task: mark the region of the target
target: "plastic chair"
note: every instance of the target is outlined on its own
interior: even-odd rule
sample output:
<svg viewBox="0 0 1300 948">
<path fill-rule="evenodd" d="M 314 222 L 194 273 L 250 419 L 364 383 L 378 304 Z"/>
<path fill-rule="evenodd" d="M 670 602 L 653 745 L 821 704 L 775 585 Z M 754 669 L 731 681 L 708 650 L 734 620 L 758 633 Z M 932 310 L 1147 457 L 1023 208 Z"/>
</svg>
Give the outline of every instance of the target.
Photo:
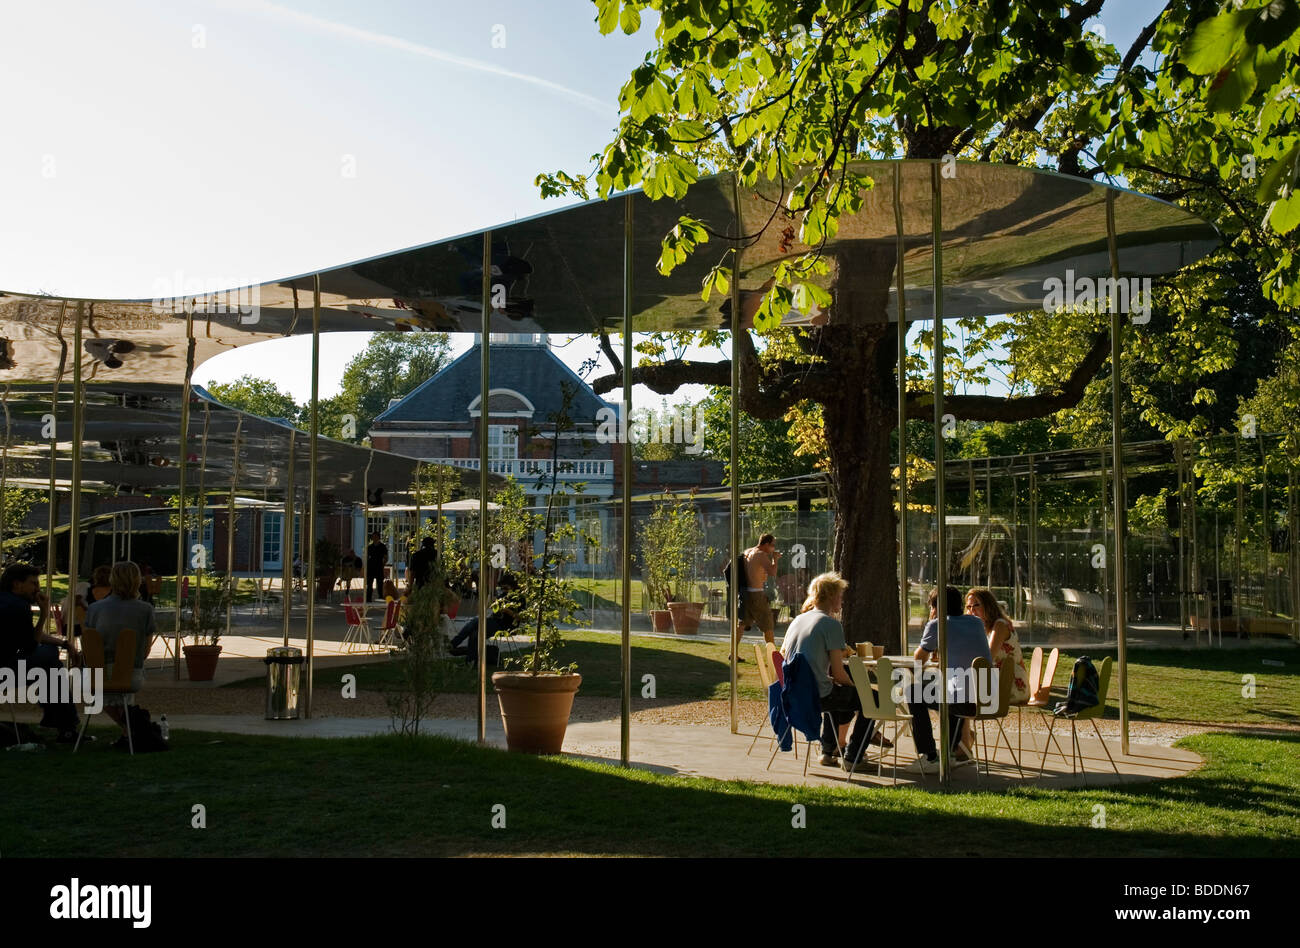
<svg viewBox="0 0 1300 948">
<path fill-rule="evenodd" d="M 898 746 L 902 731 L 905 727 L 910 730 L 911 715 L 902 704 L 900 695 L 895 695 L 896 687 L 901 693 L 901 686 L 895 686 L 892 662 L 886 656 L 879 659 L 876 666 L 877 688 L 872 688 L 868 671 L 862 660 L 857 655 L 851 655 L 848 660 L 849 674 L 857 690 L 862 714 L 866 717 L 877 721 L 882 730 L 885 723 L 892 721 L 895 725 L 893 748 L 893 784 L 897 785 L 898 763 Z M 877 757 L 877 776 L 881 776 L 886 750 L 882 747 Z M 859 760 L 854 760 L 849 771 L 850 783 Z M 863 754 L 868 749 L 864 745 Z"/>
<path fill-rule="evenodd" d="M 762 684 L 764 693 L 769 692 L 771 686 L 777 683 L 776 669 L 772 660 L 772 653 L 768 650 L 767 643 L 754 643 L 755 660 Z M 769 716 L 765 713 L 750 747 L 747 752 L 747 757 L 752 752 L 758 740 L 761 736 L 764 726 L 770 724 Z M 776 741 L 776 734 L 773 728 L 771 737 L 771 741 Z M 769 744 L 769 750 L 774 745 Z"/>
<path fill-rule="evenodd" d="M 381 627 L 379 640 L 377 644 L 379 648 L 391 647 L 395 645 L 398 613 L 402 602 L 386 596 L 386 605 L 385 616 Z"/>
<path fill-rule="evenodd" d="M 1086 784 L 1086 769 L 1077 736 L 1077 722 L 1081 720 L 1091 721 L 1096 736 L 1108 758 L 1116 775 L 1120 776 L 1118 769 L 1095 721 L 1104 716 L 1108 695 L 1112 666 L 1112 657 L 1106 657 L 1101 663 L 1098 673 L 1098 704 L 1079 711 L 1068 719 L 1071 725 L 1072 751 L 1072 775 L 1077 772 L 1083 775 Z M 1045 744 L 1038 777 L 1042 776 L 1049 745 Z M 1059 718 L 1054 714 L 1049 726 L 1048 741 L 1051 741 L 1055 722 Z M 1058 753 L 1061 747 L 1057 742 Z"/>
<path fill-rule="evenodd" d="M 1058 648 L 1053 648 L 1044 664 L 1042 647 L 1034 647 L 1028 674 L 1028 686 L 1029 696 L 1026 701 L 1016 703 L 1018 729 L 1017 760 L 1022 752 L 1023 713 L 1024 708 L 1044 710 L 1050 701 L 1052 684 L 1060 653 Z"/>
<path fill-rule="evenodd" d="M 1011 693 L 1014 687 L 1014 658 L 1006 657 L 998 665 L 998 691 L 995 705 L 991 708 L 986 708 L 977 704 L 977 713 L 969 719 L 980 723 L 979 739 L 983 741 L 983 754 L 985 774 L 989 774 L 990 756 L 988 752 L 985 723 L 990 720 L 994 722 L 1022 778 L 1024 775 L 1019 763 L 1019 756 L 1012 750 L 1001 721 L 1009 714 Z M 976 677 L 990 675 L 990 665 L 980 656 L 974 661 L 972 668 Z M 995 737 L 994 757 L 997 751 L 997 741 Z M 978 739 L 974 749 L 978 751 L 980 741 Z"/>
<path fill-rule="evenodd" d="M 133 736 L 131 730 L 129 708 L 133 703 L 135 691 L 132 686 L 136 640 L 137 632 L 126 627 L 118 632 L 115 643 L 115 656 L 111 678 L 107 675 L 103 640 L 97 630 L 82 627 L 82 648 L 85 669 L 104 671 L 105 677 L 103 691 L 105 699 L 112 694 L 121 696 L 130 753 L 134 755 Z M 74 749 L 75 754 L 88 727 L 91 714 L 83 706 L 83 720 Z"/>
<path fill-rule="evenodd" d="M 361 645 L 361 638 L 364 638 L 368 649 L 373 647 L 373 640 L 369 623 L 368 617 L 364 615 L 358 604 L 345 599 L 343 606 L 348 628 L 342 644 L 351 652 Z"/>
</svg>

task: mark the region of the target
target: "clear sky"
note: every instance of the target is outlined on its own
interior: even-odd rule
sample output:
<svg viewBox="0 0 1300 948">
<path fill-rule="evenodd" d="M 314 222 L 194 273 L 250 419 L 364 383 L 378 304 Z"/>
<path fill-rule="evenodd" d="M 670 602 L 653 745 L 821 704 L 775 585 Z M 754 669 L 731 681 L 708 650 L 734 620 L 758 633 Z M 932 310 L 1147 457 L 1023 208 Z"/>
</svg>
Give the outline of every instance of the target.
<svg viewBox="0 0 1300 948">
<path fill-rule="evenodd" d="M 562 206 L 540 200 L 532 179 L 543 170 L 587 171 L 590 156 L 607 144 L 617 123 L 617 91 L 654 40 L 650 18 L 635 37 L 599 35 L 588 0 L 367 0 L 115 0 L 111 3 L 44 1 L 7 5 L 0 40 L 0 119 L 6 146 L 0 149 L 0 289 L 98 297 L 152 298 L 157 281 L 188 277 L 240 286 L 337 265 Z M 195 374 L 201 384 L 251 374 L 269 377 L 302 401 L 309 395 L 309 338 L 299 337 L 250 347 L 213 359 Z M 1158 0 L 1125 0 L 1100 23 L 1122 51 L 1161 6 Z M 346 361 L 364 345 L 365 334 L 327 334 L 322 341 L 322 396 L 334 394 Z M 597 351 L 584 340 L 560 353 L 574 367 Z M 455 335 L 454 352 L 469 347 L 472 336 Z M 639 387 L 636 400 L 660 398 Z M 692 386 L 674 398 L 702 393 Z"/>
</svg>

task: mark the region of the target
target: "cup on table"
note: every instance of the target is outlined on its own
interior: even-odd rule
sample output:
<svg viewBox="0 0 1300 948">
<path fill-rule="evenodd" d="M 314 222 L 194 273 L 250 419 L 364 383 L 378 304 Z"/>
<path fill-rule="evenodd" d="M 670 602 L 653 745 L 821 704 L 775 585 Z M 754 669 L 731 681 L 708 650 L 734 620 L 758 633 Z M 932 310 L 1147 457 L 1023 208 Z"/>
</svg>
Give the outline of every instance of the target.
<svg viewBox="0 0 1300 948">
<path fill-rule="evenodd" d="M 877 661 L 882 658 L 885 652 L 884 646 L 873 646 L 872 649 L 873 654 L 872 657 Z"/>
<path fill-rule="evenodd" d="M 857 643 L 856 648 L 859 658 L 864 659 L 869 657 L 868 653 L 869 643 Z"/>
</svg>

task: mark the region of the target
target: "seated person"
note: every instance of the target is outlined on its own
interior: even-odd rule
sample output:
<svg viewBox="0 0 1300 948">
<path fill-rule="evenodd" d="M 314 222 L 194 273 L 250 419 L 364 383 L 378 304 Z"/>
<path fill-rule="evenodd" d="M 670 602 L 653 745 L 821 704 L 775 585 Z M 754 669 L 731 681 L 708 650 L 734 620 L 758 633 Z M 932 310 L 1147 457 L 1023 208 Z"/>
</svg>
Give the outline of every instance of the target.
<svg viewBox="0 0 1300 948">
<path fill-rule="evenodd" d="M 144 666 L 153 637 L 158 634 L 153 606 L 139 598 L 140 570 L 134 562 L 124 561 L 113 564 L 110 571 L 110 595 L 91 604 L 87 611 L 86 626 L 97 631 L 103 640 L 106 675 L 111 674 L 116 658 L 115 647 L 118 635 L 122 629 L 128 628 L 136 631 L 136 638 L 131 685 L 133 691 L 138 691 L 144 683 Z M 106 696 L 105 711 L 123 730 L 123 741 L 126 736 L 126 720 L 121 695 Z"/>
<path fill-rule="evenodd" d="M 837 572 L 820 574 L 812 580 L 801 613 L 792 621 L 785 634 L 782 651 L 786 662 L 802 653 L 811 668 L 818 684 L 822 709 L 821 764 L 836 766 L 837 742 L 830 724 L 837 726 L 840 746 L 855 713 L 858 719 L 846 750 L 845 765 L 859 758 L 873 735 L 875 721 L 862 715 L 858 692 L 844 665 L 849 653 L 842 625 L 839 619 L 844 592 L 848 584 Z"/>
<path fill-rule="evenodd" d="M 73 648 L 68 639 L 38 631 L 45 627 L 49 611 L 49 600 L 39 584 L 40 571 L 27 564 L 12 564 L 0 574 L 0 666 L 17 671 L 18 661 L 24 661 L 28 669 L 42 668 L 52 672 L 63 667 L 58 654 L 61 647 L 69 647 L 70 660 L 73 656 Z M 56 729 L 60 743 L 70 743 L 76 740 L 78 717 L 75 707 L 69 703 L 42 703 L 43 715 L 40 726 Z M 32 604 L 39 604 L 39 617 L 34 623 L 31 608 Z"/>
<path fill-rule="evenodd" d="M 973 615 L 962 615 L 963 600 L 959 590 L 949 586 L 945 588 L 944 604 L 947 615 L 947 652 L 948 666 L 945 682 L 950 697 L 954 696 L 954 684 L 957 697 L 973 697 L 965 694 L 968 670 L 976 657 L 991 659 L 983 621 Z M 914 694 L 909 700 L 913 721 L 913 737 L 919 755 L 915 766 L 921 773 L 933 773 L 938 771 L 938 756 L 928 710 L 940 708 L 938 702 L 917 700 Z M 926 662 L 938 655 L 938 609 L 939 589 L 933 589 L 929 595 L 930 619 L 924 628 L 920 644 L 913 656 Z M 977 709 L 973 701 L 948 704 L 951 748 L 958 764 L 971 763 L 971 756 L 959 751 L 962 736 L 961 717 L 973 715 Z"/>
<path fill-rule="evenodd" d="M 111 592 L 109 576 L 112 569 L 108 566 L 99 566 L 94 569 L 90 588 L 86 597 L 86 605 L 107 597 Z"/>
<path fill-rule="evenodd" d="M 385 599 L 400 600 L 403 594 L 395 582 L 390 579 L 385 579 L 382 586 L 383 594 Z"/>
<path fill-rule="evenodd" d="M 486 619 L 488 639 L 500 633 L 509 633 L 518 623 L 518 610 L 519 604 L 513 595 L 519 591 L 519 580 L 511 573 L 503 573 L 497 585 L 498 599 L 488 611 Z M 452 655 L 464 655 L 468 664 L 476 664 L 478 655 L 478 619 L 475 615 L 452 639 L 450 643 Z M 468 640 L 468 644 L 461 648 L 461 643 Z"/>
</svg>

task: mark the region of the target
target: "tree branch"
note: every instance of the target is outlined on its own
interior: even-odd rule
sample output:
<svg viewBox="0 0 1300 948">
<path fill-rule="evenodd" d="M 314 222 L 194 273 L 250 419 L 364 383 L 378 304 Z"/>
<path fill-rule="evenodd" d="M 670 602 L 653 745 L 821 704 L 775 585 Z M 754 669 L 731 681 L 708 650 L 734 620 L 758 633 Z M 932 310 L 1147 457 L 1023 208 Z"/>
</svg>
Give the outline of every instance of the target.
<svg viewBox="0 0 1300 948">
<path fill-rule="evenodd" d="M 1014 398 L 980 395 L 954 395 L 945 397 L 944 405 L 954 416 L 963 420 L 990 421 L 1018 421 L 1041 417 L 1077 404 L 1091 381 L 1109 356 L 1109 332 L 1096 335 L 1088 352 L 1057 391 Z M 912 418 L 930 419 L 933 412 L 933 399 L 930 393 L 923 394 L 913 393 L 907 397 L 907 417 Z"/>
</svg>

